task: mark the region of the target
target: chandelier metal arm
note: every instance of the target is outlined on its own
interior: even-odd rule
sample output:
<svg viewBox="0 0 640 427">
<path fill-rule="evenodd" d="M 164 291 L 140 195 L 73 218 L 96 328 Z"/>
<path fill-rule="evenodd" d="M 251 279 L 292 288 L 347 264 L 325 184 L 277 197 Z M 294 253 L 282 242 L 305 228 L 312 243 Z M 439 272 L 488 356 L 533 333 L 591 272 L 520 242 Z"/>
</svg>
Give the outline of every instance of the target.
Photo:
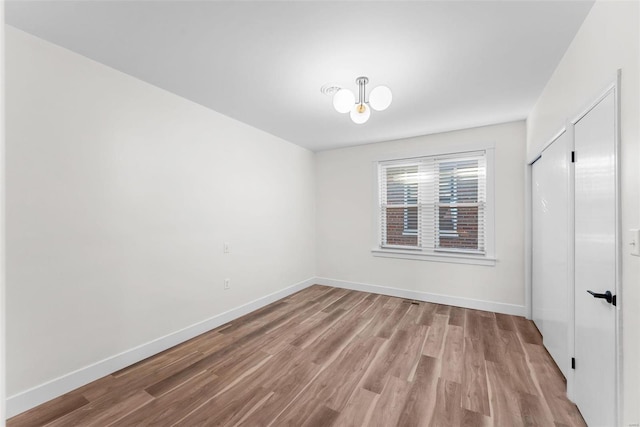
<svg viewBox="0 0 640 427">
<path fill-rule="evenodd" d="M 366 103 L 366 85 L 369 81 L 367 77 L 361 76 L 356 79 L 356 83 L 358 84 L 359 90 L 359 96 L 357 104 L 363 105 L 362 104 Z"/>
</svg>

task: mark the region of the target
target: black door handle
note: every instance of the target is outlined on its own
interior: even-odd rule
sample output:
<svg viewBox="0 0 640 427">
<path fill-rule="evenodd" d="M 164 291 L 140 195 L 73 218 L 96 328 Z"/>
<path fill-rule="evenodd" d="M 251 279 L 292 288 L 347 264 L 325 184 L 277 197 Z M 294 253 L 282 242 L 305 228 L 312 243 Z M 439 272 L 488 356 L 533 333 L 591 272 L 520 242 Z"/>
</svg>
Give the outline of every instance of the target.
<svg viewBox="0 0 640 427">
<path fill-rule="evenodd" d="M 599 298 L 604 299 L 609 303 L 614 305 L 615 307 L 616 303 L 616 296 L 611 293 L 608 289 L 605 293 L 596 293 L 592 291 L 588 290 L 586 291 L 590 294 L 595 298 Z"/>
</svg>

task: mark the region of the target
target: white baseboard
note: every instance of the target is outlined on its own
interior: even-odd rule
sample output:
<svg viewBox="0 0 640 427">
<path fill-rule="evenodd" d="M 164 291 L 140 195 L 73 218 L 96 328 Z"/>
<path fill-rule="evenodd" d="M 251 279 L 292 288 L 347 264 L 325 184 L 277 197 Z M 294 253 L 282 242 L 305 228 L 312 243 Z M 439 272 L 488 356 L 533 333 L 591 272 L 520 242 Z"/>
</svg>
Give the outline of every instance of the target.
<svg viewBox="0 0 640 427">
<path fill-rule="evenodd" d="M 416 291 L 383 286 L 318 277 L 315 277 L 315 283 L 317 284 L 347 289 L 391 296 L 434 303 L 494 312 L 512 315 L 522 316 L 526 316 L 526 310 L 524 306 L 511 304 L 480 300 Z"/>
<path fill-rule="evenodd" d="M 291 286 L 260 298 L 185 328 L 97 362 L 7 398 L 6 403 L 6 417 L 9 418 L 59 396 L 165 350 L 186 341 L 235 319 L 310 286 L 315 283 L 315 278 L 311 278 Z"/>
</svg>

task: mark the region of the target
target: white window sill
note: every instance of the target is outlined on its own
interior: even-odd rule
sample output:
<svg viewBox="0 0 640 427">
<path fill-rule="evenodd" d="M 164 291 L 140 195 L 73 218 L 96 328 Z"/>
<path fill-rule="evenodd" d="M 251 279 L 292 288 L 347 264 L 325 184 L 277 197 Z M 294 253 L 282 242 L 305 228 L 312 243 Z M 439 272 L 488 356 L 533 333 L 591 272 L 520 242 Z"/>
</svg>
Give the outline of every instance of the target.
<svg viewBox="0 0 640 427">
<path fill-rule="evenodd" d="M 490 266 L 495 266 L 497 260 L 495 258 L 483 255 L 479 255 L 458 253 L 427 253 L 416 250 L 411 250 L 384 248 L 375 248 L 371 251 L 373 256 L 380 257 L 394 258 L 416 260 L 441 262 Z"/>
</svg>

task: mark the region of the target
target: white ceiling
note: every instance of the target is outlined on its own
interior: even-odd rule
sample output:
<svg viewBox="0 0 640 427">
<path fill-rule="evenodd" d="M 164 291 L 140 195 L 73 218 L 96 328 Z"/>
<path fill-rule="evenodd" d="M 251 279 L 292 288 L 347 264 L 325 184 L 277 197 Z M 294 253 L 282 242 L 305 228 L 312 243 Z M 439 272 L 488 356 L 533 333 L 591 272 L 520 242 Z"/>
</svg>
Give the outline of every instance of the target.
<svg viewBox="0 0 640 427">
<path fill-rule="evenodd" d="M 594 2 L 588 1 L 327 2 L 63 1 L 7 1 L 5 15 L 7 23 L 289 141 L 316 150 L 368 143 L 526 118 L 550 76 Z M 370 77 L 370 88 L 383 84 L 391 88 L 394 98 L 391 107 L 383 112 L 373 112 L 368 123 L 358 126 L 332 108 L 331 99 L 320 92 L 321 85 L 332 82 L 356 91 L 355 78 L 362 75 Z"/>
</svg>

